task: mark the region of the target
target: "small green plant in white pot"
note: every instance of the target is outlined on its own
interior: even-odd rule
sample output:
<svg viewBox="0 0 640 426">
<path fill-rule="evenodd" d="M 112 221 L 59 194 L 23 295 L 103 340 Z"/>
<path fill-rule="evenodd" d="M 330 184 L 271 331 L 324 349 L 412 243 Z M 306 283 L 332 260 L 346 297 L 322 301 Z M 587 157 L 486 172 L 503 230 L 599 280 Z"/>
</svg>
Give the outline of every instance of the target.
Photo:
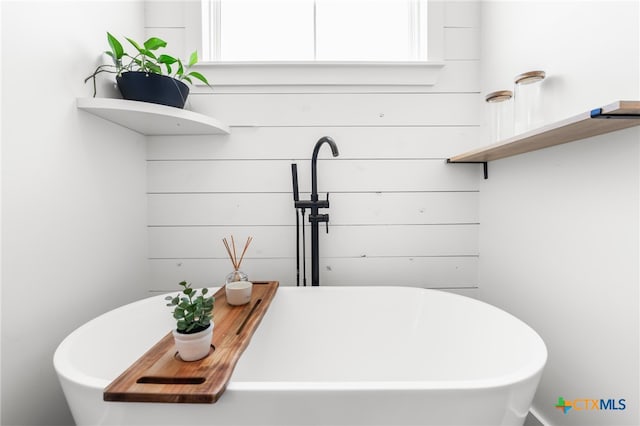
<svg viewBox="0 0 640 426">
<path fill-rule="evenodd" d="M 213 318 L 214 296 L 206 297 L 209 289 L 203 288 L 199 295 L 197 290 L 192 289 L 189 283 L 183 281 L 178 284 L 182 287 L 182 293 L 175 296 L 168 296 L 164 299 L 168 301 L 167 307 L 174 307 L 173 317 L 176 321 L 176 327 L 173 331 L 176 346 L 181 359 L 185 361 L 195 361 L 206 357 L 209 353 L 212 342 L 212 336 L 214 325 Z"/>
</svg>

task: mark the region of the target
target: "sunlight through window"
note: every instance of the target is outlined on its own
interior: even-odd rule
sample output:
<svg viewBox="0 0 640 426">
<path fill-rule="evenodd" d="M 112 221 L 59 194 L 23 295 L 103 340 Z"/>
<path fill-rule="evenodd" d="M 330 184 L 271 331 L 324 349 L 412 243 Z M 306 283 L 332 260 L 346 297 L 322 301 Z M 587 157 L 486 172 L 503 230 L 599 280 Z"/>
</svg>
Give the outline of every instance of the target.
<svg viewBox="0 0 640 426">
<path fill-rule="evenodd" d="M 426 60 L 426 33 L 427 13 L 426 0 L 208 0 L 203 3 L 204 60 L 230 62 L 277 61 L 416 61 Z"/>
</svg>

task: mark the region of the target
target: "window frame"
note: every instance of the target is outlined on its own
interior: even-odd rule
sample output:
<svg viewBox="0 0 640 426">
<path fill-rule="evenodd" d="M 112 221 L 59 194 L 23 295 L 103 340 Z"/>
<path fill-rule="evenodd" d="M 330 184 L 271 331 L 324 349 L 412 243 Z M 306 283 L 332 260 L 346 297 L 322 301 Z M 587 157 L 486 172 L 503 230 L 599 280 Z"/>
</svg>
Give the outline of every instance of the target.
<svg viewBox="0 0 640 426">
<path fill-rule="evenodd" d="M 204 72 L 217 88 L 233 87 L 233 90 L 247 90 L 251 87 L 273 88 L 282 88 L 289 92 L 293 87 L 305 86 L 312 91 L 330 86 L 339 91 L 349 90 L 355 86 L 405 86 L 410 87 L 435 85 L 439 75 L 445 64 L 443 59 L 444 39 L 444 0 L 427 0 L 427 34 L 426 59 L 409 61 L 247 61 L 240 62 L 204 61 L 196 65 L 200 72 Z M 209 9 L 217 2 L 209 0 L 185 2 L 185 40 L 189 46 L 196 46 L 200 53 L 204 50 L 202 32 L 206 26 L 206 19 L 202 13 L 217 13 Z M 219 6 L 217 11 L 219 20 Z"/>
</svg>

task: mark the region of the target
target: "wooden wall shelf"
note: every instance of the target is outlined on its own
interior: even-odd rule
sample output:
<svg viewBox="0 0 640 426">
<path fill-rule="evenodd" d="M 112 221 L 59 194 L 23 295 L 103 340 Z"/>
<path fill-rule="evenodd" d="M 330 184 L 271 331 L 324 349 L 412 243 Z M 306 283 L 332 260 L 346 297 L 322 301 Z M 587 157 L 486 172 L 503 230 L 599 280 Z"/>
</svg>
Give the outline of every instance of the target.
<svg viewBox="0 0 640 426">
<path fill-rule="evenodd" d="M 198 135 L 231 134 L 228 126 L 208 116 L 191 111 L 157 104 L 109 98 L 77 98 L 77 108 L 83 110 L 107 120 L 115 123 L 144 135 Z"/>
<path fill-rule="evenodd" d="M 640 101 L 618 101 L 613 103 L 567 119 L 530 131 L 482 148 L 474 150 L 449 158 L 446 162 L 453 163 L 485 163 L 485 179 L 487 162 L 553 146 L 640 125 Z"/>
</svg>

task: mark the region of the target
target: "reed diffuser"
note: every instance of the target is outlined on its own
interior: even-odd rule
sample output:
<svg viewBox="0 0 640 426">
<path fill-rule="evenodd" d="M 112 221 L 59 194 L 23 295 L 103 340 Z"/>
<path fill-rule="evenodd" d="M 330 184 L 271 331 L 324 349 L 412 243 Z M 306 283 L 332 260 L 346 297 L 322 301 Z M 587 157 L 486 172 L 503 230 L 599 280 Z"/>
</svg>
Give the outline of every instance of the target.
<svg viewBox="0 0 640 426">
<path fill-rule="evenodd" d="M 234 270 L 226 276 L 225 283 L 226 284 L 237 281 L 248 281 L 248 277 L 246 273 L 242 272 L 240 269 L 241 264 L 245 254 L 253 238 L 252 237 L 248 237 L 240 256 L 238 259 L 235 242 L 233 235 L 231 235 L 231 246 L 227 239 L 223 237 L 223 242 L 233 266 Z"/>
</svg>

